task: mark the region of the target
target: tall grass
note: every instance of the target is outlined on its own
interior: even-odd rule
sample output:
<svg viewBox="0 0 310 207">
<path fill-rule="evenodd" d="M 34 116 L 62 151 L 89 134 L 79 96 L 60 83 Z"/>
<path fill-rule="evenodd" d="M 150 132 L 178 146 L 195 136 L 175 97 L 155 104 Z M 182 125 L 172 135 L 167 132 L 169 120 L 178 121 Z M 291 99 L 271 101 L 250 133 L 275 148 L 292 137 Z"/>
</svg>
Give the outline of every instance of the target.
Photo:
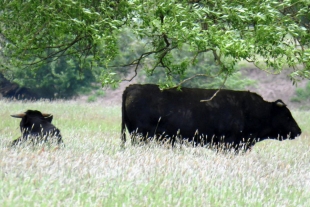
<svg viewBox="0 0 310 207">
<path fill-rule="evenodd" d="M 310 145 L 309 136 L 310 126 L 309 120 L 310 111 L 294 111 L 293 115 L 303 130 L 303 135 L 297 139 L 285 141 L 269 140 L 258 143 L 252 151 L 240 156 L 236 156 L 229 154 L 217 154 L 210 150 L 198 147 L 194 148 L 184 146 L 180 149 L 173 149 L 153 143 L 145 146 L 132 146 L 127 142 L 125 149 L 120 149 L 120 106 L 106 105 L 95 103 L 88 104 L 71 101 L 64 102 L 60 101 L 54 102 L 43 101 L 35 102 L 13 102 L 1 100 L 0 105 L 0 206 L 269 206 L 310 206 Z M 54 114 L 53 124 L 60 128 L 66 147 L 60 148 L 41 146 L 34 147 L 30 146 L 19 148 L 9 148 L 8 144 L 19 135 L 18 119 L 11 118 L 10 114 L 23 112 L 28 109 L 35 109 Z"/>
</svg>

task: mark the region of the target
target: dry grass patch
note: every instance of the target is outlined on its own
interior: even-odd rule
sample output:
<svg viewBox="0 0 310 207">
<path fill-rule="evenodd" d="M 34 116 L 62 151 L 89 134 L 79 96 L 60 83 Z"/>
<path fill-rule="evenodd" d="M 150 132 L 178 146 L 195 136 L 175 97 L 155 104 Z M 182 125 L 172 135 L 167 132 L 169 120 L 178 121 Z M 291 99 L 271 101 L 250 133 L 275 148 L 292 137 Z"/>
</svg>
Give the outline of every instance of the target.
<svg viewBox="0 0 310 207">
<path fill-rule="evenodd" d="M 182 147 L 181 149 L 172 149 L 152 143 L 145 146 L 131 146 L 128 141 L 125 149 L 120 149 L 120 106 L 102 106 L 96 103 L 80 105 L 76 102 L 38 102 L 28 103 L 0 101 L 2 109 L 0 125 L 0 206 L 176 206 L 310 206 L 310 173 L 309 136 L 303 136 L 295 140 L 281 141 L 269 140 L 258 143 L 251 152 L 241 156 L 219 154 L 203 148 Z M 66 147 L 60 148 L 44 146 L 13 148 L 8 148 L 7 144 L 18 135 L 18 121 L 9 117 L 10 113 L 24 111 L 29 108 L 54 113 L 54 124 L 61 129 Z M 308 119 L 304 118 L 310 112 L 294 112 L 294 115 L 304 131 L 308 134 L 307 123 Z"/>
</svg>

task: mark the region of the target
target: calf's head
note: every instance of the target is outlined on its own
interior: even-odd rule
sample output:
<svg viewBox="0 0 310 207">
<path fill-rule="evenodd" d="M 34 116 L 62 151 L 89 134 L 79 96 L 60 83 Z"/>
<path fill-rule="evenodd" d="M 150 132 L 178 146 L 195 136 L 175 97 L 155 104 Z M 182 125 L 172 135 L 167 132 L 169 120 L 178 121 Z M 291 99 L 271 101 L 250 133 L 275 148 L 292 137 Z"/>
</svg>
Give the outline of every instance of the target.
<svg viewBox="0 0 310 207">
<path fill-rule="evenodd" d="M 39 112 L 41 111 L 33 110 L 28 110 L 24 113 L 12 115 L 11 116 L 15 118 L 21 118 L 20 127 L 22 134 L 35 134 L 51 130 L 56 127 L 51 124 L 53 117 L 51 114 L 46 114 Z"/>
</svg>

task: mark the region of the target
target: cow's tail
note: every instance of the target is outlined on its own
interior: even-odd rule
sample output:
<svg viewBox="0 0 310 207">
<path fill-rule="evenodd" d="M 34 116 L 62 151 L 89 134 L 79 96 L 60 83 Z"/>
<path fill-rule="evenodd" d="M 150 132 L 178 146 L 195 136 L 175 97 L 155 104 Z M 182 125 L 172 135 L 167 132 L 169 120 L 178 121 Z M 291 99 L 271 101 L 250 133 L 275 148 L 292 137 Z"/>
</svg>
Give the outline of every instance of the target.
<svg viewBox="0 0 310 207">
<path fill-rule="evenodd" d="M 122 110 L 121 108 L 122 114 L 121 129 L 121 147 L 124 147 L 125 146 L 126 138 L 126 133 L 125 118 L 126 113 L 125 109 L 126 95 L 126 89 L 123 93 L 122 98 Z"/>
</svg>

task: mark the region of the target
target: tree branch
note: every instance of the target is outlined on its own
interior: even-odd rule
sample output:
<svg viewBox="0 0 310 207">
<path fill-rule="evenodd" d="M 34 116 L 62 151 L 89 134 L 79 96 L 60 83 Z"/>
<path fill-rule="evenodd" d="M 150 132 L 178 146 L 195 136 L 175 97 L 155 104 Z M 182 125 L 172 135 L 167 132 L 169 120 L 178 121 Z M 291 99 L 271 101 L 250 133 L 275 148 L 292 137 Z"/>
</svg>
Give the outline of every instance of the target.
<svg viewBox="0 0 310 207">
<path fill-rule="evenodd" d="M 137 71 L 140 64 L 142 60 L 152 54 L 155 54 L 163 52 L 163 53 L 160 57 L 158 62 L 155 65 L 152 70 L 154 71 L 156 67 L 157 67 L 159 63 L 162 63 L 163 65 L 161 66 L 168 68 L 163 63 L 162 60 L 167 53 L 172 50 L 176 48 L 176 46 L 169 48 L 168 47 L 164 47 L 156 51 L 152 51 L 141 54 L 139 58 L 133 61 L 129 64 L 125 65 L 122 66 L 124 67 L 129 66 L 136 65 L 134 70 L 135 74 L 129 79 L 124 79 L 121 81 L 129 81 L 129 82 L 133 80 L 137 75 Z"/>
<path fill-rule="evenodd" d="M 29 64 L 24 64 L 28 66 L 29 66 L 38 64 L 47 60 L 51 58 L 60 58 L 58 57 L 63 56 L 66 51 L 75 44 L 86 37 L 87 36 L 79 37 L 79 34 L 72 42 L 66 45 L 63 46 L 67 46 L 57 51 L 50 54 L 45 57 L 40 57 L 40 60 L 36 61 L 33 61 L 33 62 Z M 85 51 L 89 49 L 89 47 L 82 49 L 75 53 L 77 53 L 78 53 L 82 51 Z M 70 53 L 73 54 L 75 54 L 74 53 Z M 62 55 L 57 55 L 60 54 Z M 52 48 L 51 46 L 50 48 Z"/>
<path fill-rule="evenodd" d="M 228 74 L 226 74 L 225 78 L 220 88 L 214 93 L 212 97 L 206 100 L 200 100 L 200 102 L 208 102 L 212 100 L 213 100 L 213 99 L 220 91 L 220 89 L 221 91 L 224 86 L 227 80 L 228 76 Z"/>
</svg>

